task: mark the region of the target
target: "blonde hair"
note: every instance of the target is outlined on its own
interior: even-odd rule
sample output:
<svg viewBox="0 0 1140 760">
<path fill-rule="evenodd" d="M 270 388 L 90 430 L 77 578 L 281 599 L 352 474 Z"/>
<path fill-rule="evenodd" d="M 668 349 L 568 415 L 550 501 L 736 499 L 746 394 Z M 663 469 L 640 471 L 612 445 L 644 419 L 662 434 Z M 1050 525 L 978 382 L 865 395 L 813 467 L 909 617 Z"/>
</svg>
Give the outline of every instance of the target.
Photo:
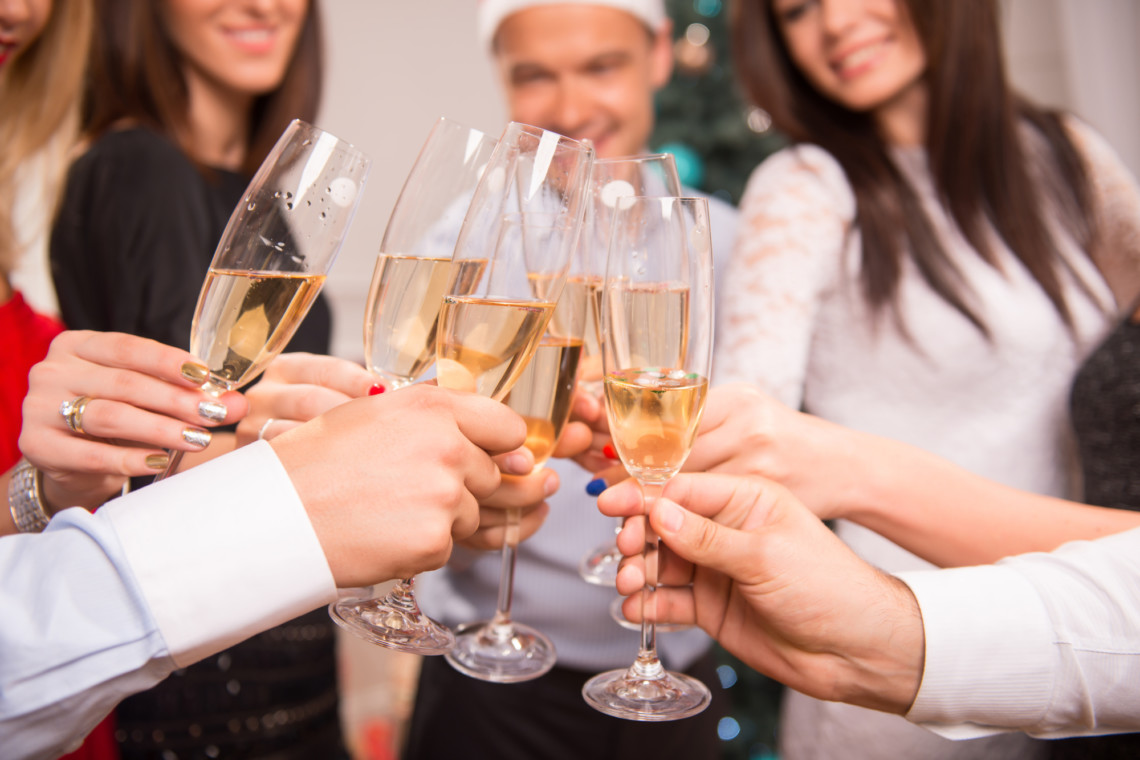
<svg viewBox="0 0 1140 760">
<path fill-rule="evenodd" d="M 42 34 L 0 72 L 0 144 L 5 147 L 0 153 L 0 273 L 6 275 L 15 267 L 23 248 L 22 241 L 35 237 L 26 230 L 17 230 L 15 216 L 17 200 L 29 192 L 23 170 L 34 158 L 47 174 L 37 181 L 49 212 L 43 215 L 44 220 L 53 217 L 69 153 L 78 136 L 81 99 L 93 24 L 93 0 L 53 0 L 53 8 Z"/>
</svg>

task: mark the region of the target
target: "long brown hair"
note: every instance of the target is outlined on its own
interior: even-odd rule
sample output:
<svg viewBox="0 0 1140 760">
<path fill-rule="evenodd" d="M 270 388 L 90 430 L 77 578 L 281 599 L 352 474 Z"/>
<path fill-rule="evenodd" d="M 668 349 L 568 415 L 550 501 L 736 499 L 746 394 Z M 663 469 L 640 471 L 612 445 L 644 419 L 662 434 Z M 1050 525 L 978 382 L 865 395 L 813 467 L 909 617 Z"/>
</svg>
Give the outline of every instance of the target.
<svg viewBox="0 0 1140 760">
<path fill-rule="evenodd" d="M 182 72 L 183 60 L 166 29 L 159 0 L 97 0 L 98 26 L 93 45 L 89 90 L 85 101 L 84 132 L 92 140 L 121 121 L 130 120 L 153 128 L 178 141 L 188 154 L 188 89 Z M 319 104 L 323 68 L 320 14 L 317 0 L 312 0 L 290 64 L 279 88 L 256 99 L 252 110 L 249 140 L 242 171 L 252 175 L 292 118 L 313 121 Z"/>
<path fill-rule="evenodd" d="M 1014 93 L 1008 84 L 1001 47 L 997 8 L 993 0 L 896 0 L 915 26 L 929 62 L 923 78 L 929 90 L 926 149 L 934 186 L 941 202 L 977 253 L 992 264 L 997 260 L 986 229 L 991 226 L 1036 279 L 1067 325 L 1073 321 L 1063 293 L 1061 271 L 1067 267 L 1045 222 L 1045 199 L 1055 202 L 1063 226 L 1088 253 L 1095 241 L 1093 201 L 1085 165 L 1056 113 L 1038 108 Z M 733 10 L 733 56 L 746 95 L 771 115 L 774 125 L 795 142 L 814 142 L 834 156 L 844 170 L 857 202 L 856 225 L 862 237 L 863 256 L 861 277 L 864 294 L 876 311 L 895 305 L 904 256 L 908 253 L 929 286 L 987 335 L 990 331 L 970 304 L 965 280 L 948 257 L 916 194 L 890 158 L 889 150 L 869 114 L 851 111 L 819 94 L 792 62 L 768 0 L 737 0 Z M 1031 166 L 1022 130 L 1026 126 L 1039 134 L 1050 151 L 1044 167 Z"/>
<path fill-rule="evenodd" d="M 20 180 L 19 171 L 29 159 L 44 153 L 49 174 L 45 181 L 49 204 L 54 204 L 66 162 L 66 153 L 76 139 L 78 128 L 78 102 L 81 91 L 92 26 L 92 0 L 55 0 L 53 9 L 40 36 L 7 65 L 0 76 L 0 147 L 0 245 L 0 273 L 6 274 L 12 270 L 23 251 L 13 218 L 17 195 L 28 192 L 28 186 Z"/>
</svg>

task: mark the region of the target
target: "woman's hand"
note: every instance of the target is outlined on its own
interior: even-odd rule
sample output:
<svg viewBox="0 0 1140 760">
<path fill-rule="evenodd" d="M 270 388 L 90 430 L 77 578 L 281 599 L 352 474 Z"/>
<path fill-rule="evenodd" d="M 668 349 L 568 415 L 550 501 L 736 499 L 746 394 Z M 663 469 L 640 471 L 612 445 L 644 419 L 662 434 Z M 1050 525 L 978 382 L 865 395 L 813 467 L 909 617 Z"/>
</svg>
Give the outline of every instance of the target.
<svg viewBox="0 0 1140 760">
<path fill-rule="evenodd" d="M 237 445 L 242 446 L 260 438 L 269 440 L 350 400 L 367 395 L 378 387 L 375 377 L 363 367 L 353 362 L 335 357 L 305 353 L 287 353 L 279 356 L 270 364 L 259 382 L 246 392 L 250 407 L 249 413 L 237 426 Z"/>
<path fill-rule="evenodd" d="M 203 450 L 210 442 L 209 428 L 237 421 L 248 410 L 244 397 L 234 391 L 215 398 L 199 390 L 208 370 L 186 351 L 128 334 L 69 330 L 54 338 L 46 358 L 30 370 L 29 391 L 23 405 L 23 425 L 18 445 L 26 458 L 44 473 L 43 494 L 50 512 L 75 505 L 93 509 L 118 492 L 128 477 L 161 473 L 167 462 L 166 448 L 191 452 Z M 73 430 L 60 406 L 71 401 Z"/>
<path fill-rule="evenodd" d="M 854 432 L 816 417 L 793 410 L 753 386 L 740 383 L 714 387 L 709 394 L 694 447 L 683 468 L 686 472 L 706 472 L 739 475 L 757 475 L 780 482 L 822 519 L 842 518 L 853 501 L 861 480 L 861 454 L 871 442 L 859 440 Z"/>
</svg>

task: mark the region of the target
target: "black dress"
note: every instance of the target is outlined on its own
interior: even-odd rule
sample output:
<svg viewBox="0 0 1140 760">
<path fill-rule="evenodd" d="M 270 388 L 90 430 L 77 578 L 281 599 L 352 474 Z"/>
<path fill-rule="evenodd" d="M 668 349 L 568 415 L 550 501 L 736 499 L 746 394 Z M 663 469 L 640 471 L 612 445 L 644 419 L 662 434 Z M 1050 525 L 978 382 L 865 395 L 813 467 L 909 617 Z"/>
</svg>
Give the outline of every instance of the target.
<svg viewBox="0 0 1140 760">
<path fill-rule="evenodd" d="M 1071 413 L 1078 444 L 1084 480 L 1084 502 L 1094 505 L 1140 511 L 1140 322 L 1128 319 L 1116 328 L 1084 364 L 1075 377 L 1071 395 Z M 1140 757 L 1140 733 L 1060 740 L 1052 744 L 1052 759 L 1057 760 L 1134 760 Z"/>
<path fill-rule="evenodd" d="M 229 216 L 243 194 L 249 178 L 222 169 L 199 169 L 170 140 L 146 128 L 115 131 L 99 139 L 71 168 L 51 241 L 52 271 L 65 323 L 71 328 L 127 332 L 186 349 L 199 290 Z M 116 711 L 117 735 L 124 760 L 165 760 L 249 758 L 280 760 L 345 757 L 339 726 L 334 627 L 323 608 L 273 629 L 231 649 L 176 673 L 153 689 L 124 700 Z M 318 299 L 286 350 L 328 353 L 332 313 L 325 298 Z"/>
</svg>

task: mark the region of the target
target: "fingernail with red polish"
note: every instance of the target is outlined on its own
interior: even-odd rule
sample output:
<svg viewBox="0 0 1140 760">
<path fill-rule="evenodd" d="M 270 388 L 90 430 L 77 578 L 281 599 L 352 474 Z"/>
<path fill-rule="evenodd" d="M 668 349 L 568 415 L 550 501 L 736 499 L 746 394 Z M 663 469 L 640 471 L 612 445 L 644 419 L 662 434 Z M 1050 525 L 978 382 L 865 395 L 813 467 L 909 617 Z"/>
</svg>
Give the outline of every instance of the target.
<svg viewBox="0 0 1140 760">
<path fill-rule="evenodd" d="M 383 394 L 386 390 L 385 386 L 379 383 L 372 385 L 368 392 L 368 396 L 373 396 Z"/>
<path fill-rule="evenodd" d="M 618 456 L 612 444 L 608 443 L 604 445 L 602 452 L 605 457 L 616 460 Z"/>
</svg>

